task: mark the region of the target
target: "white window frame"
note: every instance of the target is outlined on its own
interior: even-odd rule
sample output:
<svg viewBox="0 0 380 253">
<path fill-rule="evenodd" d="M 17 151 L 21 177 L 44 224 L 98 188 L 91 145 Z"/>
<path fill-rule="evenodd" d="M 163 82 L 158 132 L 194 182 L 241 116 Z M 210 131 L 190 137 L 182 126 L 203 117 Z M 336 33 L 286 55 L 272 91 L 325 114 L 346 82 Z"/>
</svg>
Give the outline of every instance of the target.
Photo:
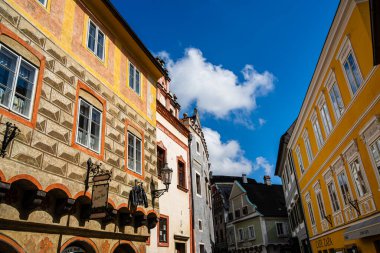
<svg viewBox="0 0 380 253">
<path fill-rule="evenodd" d="M 140 175 L 142 175 L 143 171 L 142 155 L 143 153 L 143 143 L 141 139 L 137 136 L 131 132 L 128 131 L 127 134 L 127 149 L 129 149 L 129 139 L 131 135 L 133 139 L 134 151 L 134 155 L 133 153 L 134 159 L 134 167 L 132 168 L 129 167 L 129 163 L 128 161 L 129 159 L 127 150 L 127 168 L 131 171 Z M 138 172 L 137 169 L 137 149 L 136 140 L 138 140 L 140 141 L 141 149 L 140 159 L 141 169 L 140 167 L 141 172 Z"/>
<path fill-rule="evenodd" d="M 344 169 L 340 169 L 342 170 L 336 173 L 336 177 L 338 182 L 338 190 L 342 199 L 343 199 L 343 206 L 345 207 L 350 206 L 349 201 L 351 201 L 353 196 L 352 193 L 350 183 L 349 183 L 346 171 Z M 339 176 L 342 174 L 344 174 L 346 180 L 346 184 L 348 189 L 348 195 L 347 203 L 346 203 L 344 195 L 339 182 Z"/>
<path fill-rule="evenodd" d="M 309 137 L 307 130 L 305 130 L 303 136 L 304 143 L 308 159 L 309 165 L 313 160 L 314 159 L 312 150 Z"/>
<path fill-rule="evenodd" d="M 47 4 L 48 0 L 37 0 L 39 3 L 40 4 L 46 8 L 47 6 Z"/>
<path fill-rule="evenodd" d="M 104 61 L 105 57 L 106 38 L 105 33 L 100 29 L 98 25 L 97 25 L 90 19 L 89 18 L 87 29 L 87 33 L 86 46 L 96 57 L 102 61 Z M 91 22 L 95 27 L 95 42 L 94 51 L 89 47 L 88 43 L 89 43 L 90 30 Z M 98 37 L 99 31 L 102 35 L 103 33 L 103 48 L 102 57 L 101 59 L 98 55 L 98 46 L 97 48 L 98 42 Z"/>
<path fill-rule="evenodd" d="M 364 167 L 363 165 L 359 154 L 357 154 L 357 155 L 348 161 L 347 162 L 349 168 L 351 179 L 354 185 L 355 191 L 358 198 L 358 199 L 362 199 L 369 195 L 371 191 L 370 188 L 365 171 Z M 366 189 L 367 192 L 360 196 L 358 188 L 356 183 L 354 179 L 354 175 L 351 166 L 356 160 L 358 161 L 360 168 L 360 172 L 362 173 L 363 179 Z"/>
<path fill-rule="evenodd" d="M 337 56 L 341 64 L 342 70 L 344 74 L 351 96 L 354 97 L 358 92 L 363 85 L 363 77 L 358 63 L 357 58 L 354 52 L 349 36 L 346 36 L 343 42 L 339 52 Z M 353 59 L 358 71 L 359 77 L 361 81 L 358 85 L 355 92 L 352 91 L 352 88 L 346 73 L 344 65 L 346 61 L 347 61 L 350 54 L 352 55 Z M 355 82 L 356 84 L 356 79 Z"/>
<path fill-rule="evenodd" d="M 312 116 L 311 119 L 312 126 L 315 138 L 317 143 L 318 149 L 321 149 L 323 147 L 324 143 L 324 141 L 321 129 L 317 115 L 315 111 L 314 111 Z"/>
<path fill-rule="evenodd" d="M 5 44 L 0 43 L 0 49 L 5 48 L 6 51 L 13 56 L 16 57 L 16 62 L 15 71 L 11 70 L 10 71 L 14 73 L 14 75 L 12 83 L 12 89 L 9 97 L 9 101 L 8 105 L 4 105 L 0 103 L 1 107 L 5 108 L 13 113 L 18 115 L 29 120 L 31 119 L 33 109 L 35 100 L 35 94 L 37 85 L 37 81 L 39 73 L 39 69 L 35 66 L 30 63 L 20 55 L 16 53 L 11 49 L 4 45 Z M 25 115 L 13 109 L 13 105 L 15 97 L 17 82 L 18 78 L 20 78 L 19 76 L 19 72 L 21 64 L 21 63 L 25 63 L 28 67 L 33 68 L 35 72 L 33 83 L 33 88 L 31 96 L 29 110 L 27 115 Z"/>
<path fill-rule="evenodd" d="M 248 239 L 252 240 L 256 239 L 256 234 L 255 230 L 254 225 L 250 225 L 252 226 L 248 226 Z M 250 230 L 252 227 L 253 235 L 252 237 L 251 233 L 251 230 Z"/>
<path fill-rule="evenodd" d="M 332 123 L 331 117 L 324 95 L 321 95 L 318 105 L 319 108 L 319 112 L 321 116 L 324 129 L 324 130 L 326 137 L 330 135 L 334 128 L 333 124 Z"/>
<path fill-rule="evenodd" d="M 76 137 L 75 139 L 77 144 L 93 151 L 97 153 L 98 154 L 100 153 L 102 138 L 103 128 L 102 130 L 103 111 L 100 110 L 89 102 L 84 99 L 80 97 L 78 101 L 78 108 L 76 130 Z M 80 112 L 80 108 L 82 103 L 84 103 L 90 106 L 90 110 L 89 121 L 87 132 L 87 145 L 82 144 L 78 141 L 79 135 L 79 126 Z M 92 118 L 93 110 L 99 111 L 100 115 L 100 121 L 99 128 L 100 126 L 99 137 L 99 149 L 97 150 L 90 147 L 91 128 L 92 124 Z"/>
<path fill-rule="evenodd" d="M 129 66 L 128 70 L 129 76 L 128 75 L 129 88 L 133 90 L 134 92 L 140 96 L 142 92 L 141 89 L 142 74 L 140 70 L 133 64 L 130 62 L 129 61 Z M 131 68 L 132 66 L 133 70 L 133 81 L 132 85 L 130 82 L 130 78 L 131 72 L 130 74 Z M 136 73 L 139 73 L 139 80 L 137 84 L 136 77 Z M 138 92 L 137 90 L 137 86 L 139 87 Z"/>
<path fill-rule="evenodd" d="M 301 155 L 299 144 L 296 148 L 296 152 L 298 163 L 301 173 L 301 175 L 305 173 L 305 169 L 304 164 L 302 158 L 302 153 Z"/>
<path fill-rule="evenodd" d="M 239 228 L 238 231 L 238 236 L 239 242 L 245 241 L 244 240 L 244 229 L 243 228 Z"/>
<path fill-rule="evenodd" d="M 310 195 L 308 192 L 305 196 L 306 204 L 308 210 L 311 226 L 312 224 L 312 227 L 316 226 L 316 222 L 314 212 L 311 201 Z"/>
<path fill-rule="evenodd" d="M 202 198 L 202 185 L 201 174 L 196 171 L 195 170 L 195 175 L 196 179 L 195 177 L 196 188 L 195 186 L 196 190 L 196 194 L 197 196 Z M 199 181 L 200 191 L 200 195 L 198 192 L 197 178 L 197 174 L 199 177 Z"/>
<path fill-rule="evenodd" d="M 313 188 L 314 188 L 315 195 L 317 202 L 318 209 L 319 211 L 319 215 L 321 220 L 325 220 L 325 216 L 327 216 L 326 211 L 326 207 L 324 202 L 323 197 L 320 186 L 321 185 L 317 182 L 314 186 Z M 320 198 L 317 197 L 320 196 Z M 322 209 L 321 207 L 322 204 Z"/>
</svg>

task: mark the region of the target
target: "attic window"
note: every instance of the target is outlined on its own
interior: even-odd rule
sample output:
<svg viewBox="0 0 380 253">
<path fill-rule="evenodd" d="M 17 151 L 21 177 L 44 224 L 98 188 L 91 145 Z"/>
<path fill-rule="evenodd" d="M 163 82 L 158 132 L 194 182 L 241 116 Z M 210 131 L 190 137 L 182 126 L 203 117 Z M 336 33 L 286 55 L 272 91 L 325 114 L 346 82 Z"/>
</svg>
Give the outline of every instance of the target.
<svg viewBox="0 0 380 253">
<path fill-rule="evenodd" d="M 242 212 L 243 210 L 243 215 L 247 215 L 248 213 L 248 207 L 246 206 L 244 206 Z"/>
</svg>

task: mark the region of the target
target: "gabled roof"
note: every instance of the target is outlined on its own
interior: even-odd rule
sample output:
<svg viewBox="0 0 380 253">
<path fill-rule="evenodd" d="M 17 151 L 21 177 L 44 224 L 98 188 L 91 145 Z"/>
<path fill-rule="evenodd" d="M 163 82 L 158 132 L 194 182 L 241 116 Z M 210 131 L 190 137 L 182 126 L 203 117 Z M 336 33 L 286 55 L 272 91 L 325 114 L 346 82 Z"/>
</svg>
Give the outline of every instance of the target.
<svg viewBox="0 0 380 253">
<path fill-rule="evenodd" d="M 244 189 L 247 193 L 248 198 L 257 208 L 258 212 L 260 212 L 263 216 L 268 217 L 287 217 L 287 212 L 285 204 L 285 200 L 283 192 L 281 185 L 268 185 L 260 183 L 253 184 L 247 183 L 249 184 L 240 184 Z"/>
</svg>

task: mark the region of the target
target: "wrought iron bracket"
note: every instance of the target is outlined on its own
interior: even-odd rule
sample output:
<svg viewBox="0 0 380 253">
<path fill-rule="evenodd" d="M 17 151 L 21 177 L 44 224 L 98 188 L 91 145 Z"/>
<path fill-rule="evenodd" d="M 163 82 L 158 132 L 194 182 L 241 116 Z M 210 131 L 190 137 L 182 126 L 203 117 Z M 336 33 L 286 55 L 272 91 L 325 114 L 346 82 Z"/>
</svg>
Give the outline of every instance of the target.
<svg viewBox="0 0 380 253">
<path fill-rule="evenodd" d="M 6 156 L 7 152 L 6 150 L 8 146 L 11 142 L 20 132 L 19 128 L 16 125 L 9 122 L 5 122 L 6 128 L 4 133 L 4 137 L 2 142 L 2 146 L 0 151 L 0 155 L 3 159 Z"/>
<path fill-rule="evenodd" d="M 332 228 L 333 225 L 332 223 L 332 219 L 331 215 L 327 215 L 327 217 L 324 213 L 324 219 L 326 219 Z"/>
<path fill-rule="evenodd" d="M 168 192 L 168 188 L 169 188 L 167 184 L 165 189 L 159 189 L 155 190 L 155 186 L 152 180 L 151 185 L 151 189 L 152 203 L 153 209 L 154 207 L 155 199 L 159 198 L 166 192 Z"/>
<path fill-rule="evenodd" d="M 98 181 L 110 181 L 112 176 L 112 171 L 101 168 L 102 163 L 97 164 L 92 162 L 91 158 L 90 157 L 87 161 L 87 170 L 85 182 L 85 190 L 84 194 L 86 193 L 89 188 L 90 178 L 92 178 L 92 183 Z"/>
<path fill-rule="evenodd" d="M 355 198 L 355 200 L 352 200 L 348 199 L 349 204 L 355 209 L 359 217 L 361 214 L 358 202 Z"/>
</svg>

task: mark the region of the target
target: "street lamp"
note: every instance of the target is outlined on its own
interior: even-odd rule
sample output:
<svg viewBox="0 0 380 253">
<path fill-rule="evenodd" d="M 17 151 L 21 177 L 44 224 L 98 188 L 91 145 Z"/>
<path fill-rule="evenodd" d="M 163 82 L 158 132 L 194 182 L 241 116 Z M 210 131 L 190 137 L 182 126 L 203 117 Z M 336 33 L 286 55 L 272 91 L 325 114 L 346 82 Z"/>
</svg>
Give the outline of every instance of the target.
<svg viewBox="0 0 380 253">
<path fill-rule="evenodd" d="M 154 190 L 155 186 L 152 180 L 151 186 L 152 202 L 154 208 L 154 203 L 155 199 L 160 197 L 166 192 L 168 192 L 169 186 L 171 183 L 173 169 L 169 168 L 167 163 L 166 162 L 164 168 L 161 169 L 161 176 L 160 174 L 163 184 L 165 185 L 165 189 L 160 189 Z"/>
</svg>

